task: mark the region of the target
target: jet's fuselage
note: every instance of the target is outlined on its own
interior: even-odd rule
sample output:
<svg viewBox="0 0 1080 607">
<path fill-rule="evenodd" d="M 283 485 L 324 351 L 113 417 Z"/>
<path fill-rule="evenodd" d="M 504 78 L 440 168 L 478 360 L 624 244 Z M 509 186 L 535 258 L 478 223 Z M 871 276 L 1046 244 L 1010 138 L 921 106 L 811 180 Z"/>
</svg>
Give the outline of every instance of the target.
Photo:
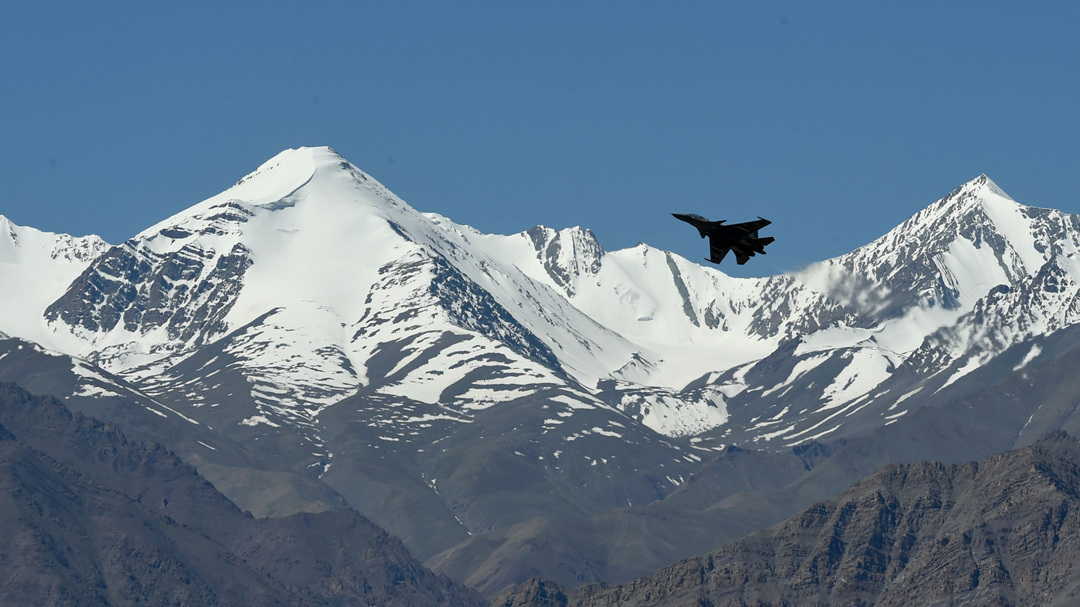
<svg viewBox="0 0 1080 607">
<path fill-rule="evenodd" d="M 725 220 L 711 221 L 700 215 L 694 214 L 686 214 L 672 213 L 674 217 L 690 224 L 697 228 L 702 238 L 708 236 L 711 232 L 725 223 Z"/>
</svg>

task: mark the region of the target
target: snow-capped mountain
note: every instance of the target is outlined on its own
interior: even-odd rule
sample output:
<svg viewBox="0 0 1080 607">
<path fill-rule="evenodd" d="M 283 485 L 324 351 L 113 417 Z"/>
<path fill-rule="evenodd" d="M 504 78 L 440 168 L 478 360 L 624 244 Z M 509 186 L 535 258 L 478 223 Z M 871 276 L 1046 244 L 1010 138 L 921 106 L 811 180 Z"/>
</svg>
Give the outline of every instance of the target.
<svg viewBox="0 0 1080 607">
<path fill-rule="evenodd" d="M 674 390 L 707 373 L 764 356 L 785 335 L 818 318 L 783 318 L 757 304 L 757 281 L 739 281 L 645 246 L 606 255 L 588 231 L 538 228 L 513 236 L 489 236 L 435 215 L 419 213 L 327 148 L 287 150 L 225 192 L 159 224 L 105 253 L 44 311 L 51 335 L 25 335 L 50 347 L 82 357 L 135 381 L 168 385 L 168 369 L 227 335 L 242 359 L 257 407 L 245 419 L 249 424 L 278 415 L 303 417 L 363 388 L 435 404 L 456 403 L 458 409 L 478 408 L 546 386 L 564 385 L 581 392 L 579 400 L 590 403 L 601 380 Z M 641 399 L 653 426 L 670 434 L 701 430 L 721 420 L 722 399 L 714 394 L 700 399 L 701 407 L 684 407 L 698 422 L 671 421 L 668 429 L 657 409 L 680 399 L 622 396 L 627 403 Z M 781 277 L 795 298 L 817 297 Z"/>
<path fill-rule="evenodd" d="M 98 240 L 54 236 L 53 257 L 70 263 L 49 265 L 61 283 L 90 258 L 95 261 L 64 293 L 36 288 L 8 332 L 91 361 L 155 392 L 168 392 L 179 378 L 169 371 L 209 346 L 231 355 L 250 389 L 251 406 L 240 424 L 310 423 L 323 407 L 360 392 L 413 399 L 433 407 L 429 415 L 456 415 L 555 387 L 571 390 L 580 403 L 605 402 L 662 434 L 681 437 L 719 428 L 735 441 L 779 439 L 786 444 L 841 431 L 843 424 L 820 425 L 817 412 L 832 420 L 877 393 L 900 368 L 919 366 L 918 382 L 963 358 L 968 371 L 1019 341 L 1077 322 L 1078 218 L 1060 212 L 1021 206 L 985 176 L 974 179 L 867 246 L 787 276 L 740 280 L 645 245 L 606 253 L 588 230 L 537 228 L 511 236 L 487 235 L 437 215 L 418 212 L 328 148 L 303 148 L 279 154 L 229 189 L 109 249 Z M 835 381 L 818 384 L 817 405 L 793 416 L 782 397 L 803 377 L 824 366 Z M 756 402 L 752 425 L 732 428 L 727 403 L 742 396 Z M 762 364 L 780 355 L 793 363 L 786 377 L 760 377 Z M 37 273 L 36 264 L 21 263 L 4 273 L 6 282 Z M 25 331 L 27 315 L 46 319 L 47 330 Z M 188 397 L 206 402 L 210 395 L 192 385 Z M 4 220 L 9 241 L 17 241 L 15 227 Z"/>
<path fill-rule="evenodd" d="M 76 407 L 116 418 L 185 455 L 230 498 L 261 515 L 350 504 L 405 540 L 424 559 L 485 533 L 532 534 L 517 527 L 553 517 L 585 518 L 664 499 L 731 443 L 779 451 L 817 441 L 848 439 L 900 422 L 1010 351 L 1018 368 L 1039 362 L 1041 338 L 1080 322 L 1080 216 L 1015 203 L 985 175 L 972 180 L 865 247 L 790 275 L 740 279 L 645 245 L 608 252 L 587 229 L 537 227 L 513 235 L 488 235 L 436 214 L 419 212 L 327 147 L 283 151 L 228 189 L 114 246 L 18 227 L 0 217 L 0 376 L 54 387 Z M 442 554 L 440 562 L 469 558 L 470 550 Z"/>
<path fill-rule="evenodd" d="M 840 324 L 804 335 L 764 360 L 727 373 L 746 382 L 747 388 L 731 406 L 745 415 L 722 433 L 731 440 L 793 445 L 824 437 L 851 436 L 894 421 L 920 405 L 916 395 L 930 396 L 990 361 L 1010 347 L 1080 322 L 1080 216 L 1017 204 L 984 174 L 950 193 L 877 240 L 847 255 L 812 265 L 795 276 L 801 284 L 852 310 L 859 324 Z"/>
</svg>

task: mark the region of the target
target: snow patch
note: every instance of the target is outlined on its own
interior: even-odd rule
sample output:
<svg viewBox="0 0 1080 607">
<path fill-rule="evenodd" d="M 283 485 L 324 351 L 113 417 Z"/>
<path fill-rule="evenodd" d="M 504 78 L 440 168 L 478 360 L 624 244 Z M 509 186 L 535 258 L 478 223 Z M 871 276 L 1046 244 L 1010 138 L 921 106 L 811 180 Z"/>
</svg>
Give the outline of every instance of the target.
<svg viewBox="0 0 1080 607">
<path fill-rule="evenodd" d="M 277 428 L 282 426 L 271 421 L 266 417 L 262 415 L 255 415 L 240 421 L 239 425 L 251 426 L 254 427 L 263 424 Z"/>
<path fill-rule="evenodd" d="M 1013 369 L 1013 371 L 1017 371 L 1023 368 L 1042 353 L 1041 348 L 1037 344 L 1033 344 L 1031 348 L 1020 363 L 1017 364 Z"/>
</svg>

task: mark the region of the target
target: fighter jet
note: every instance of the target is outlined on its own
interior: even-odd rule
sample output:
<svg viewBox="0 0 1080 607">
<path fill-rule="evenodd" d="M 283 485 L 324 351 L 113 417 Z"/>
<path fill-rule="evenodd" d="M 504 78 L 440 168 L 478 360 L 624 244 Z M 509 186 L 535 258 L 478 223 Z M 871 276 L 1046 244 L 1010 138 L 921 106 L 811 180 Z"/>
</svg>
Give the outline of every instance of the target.
<svg viewBox="0 0 1080 607">
<path fill-rule="evenodd" d="M 709 237 L 710 257 L 706 260 L 719 265 L 729 251 L 735 251 L 737 263 L 741 266 L 757 253 L 766 254 L 764 247 L 773 242 L 773 237 L 758 238 L 758 230 L 770 224 L 770 221 L 760 217 L 756 221 L 727 225 L 722 225 L 726 220 L 710 221 L 700 215 L 672 213 L 674 217 L 690 224 L 697 228 L 702 238 Z"/>
</svg>

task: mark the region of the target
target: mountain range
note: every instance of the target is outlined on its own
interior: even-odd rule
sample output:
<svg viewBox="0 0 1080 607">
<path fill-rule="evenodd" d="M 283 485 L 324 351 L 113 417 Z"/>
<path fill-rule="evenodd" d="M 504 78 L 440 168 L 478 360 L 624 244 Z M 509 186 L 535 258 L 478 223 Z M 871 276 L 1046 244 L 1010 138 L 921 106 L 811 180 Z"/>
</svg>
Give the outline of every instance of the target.
<svg viewBox="0 0 1080 607">
<path fill-rule="evenodd" d="M 266 518 L 353 508 L 398 538 L 419 560 L 490 597 L 537 574 L 568 586 L 594 582 L 624 582 L 781 521 L 820 500 L 829 499 L 881 465 L 932 459 L 953 465 L 1031 444 L 1052 430 L 1080 433 L 1075 369 L 1080 315 L 1080 216 L 1017 203 L 984 174 L 962 185 L 871 244 L 788 275 L 737 279 L 644 244 L 609 253 L 587 229 L 536 227 L 514 235 L 488 235 L 433 213 L 421 213 L 327 147 L 284 151 L 226 190 L 114 246 L 96 238 L 51 234 L 0 219 L 0 380 L 58 398 L 73 411 L 116 423 L 137 440 L 166 445 L 241 509 Z"/>
</svg>

